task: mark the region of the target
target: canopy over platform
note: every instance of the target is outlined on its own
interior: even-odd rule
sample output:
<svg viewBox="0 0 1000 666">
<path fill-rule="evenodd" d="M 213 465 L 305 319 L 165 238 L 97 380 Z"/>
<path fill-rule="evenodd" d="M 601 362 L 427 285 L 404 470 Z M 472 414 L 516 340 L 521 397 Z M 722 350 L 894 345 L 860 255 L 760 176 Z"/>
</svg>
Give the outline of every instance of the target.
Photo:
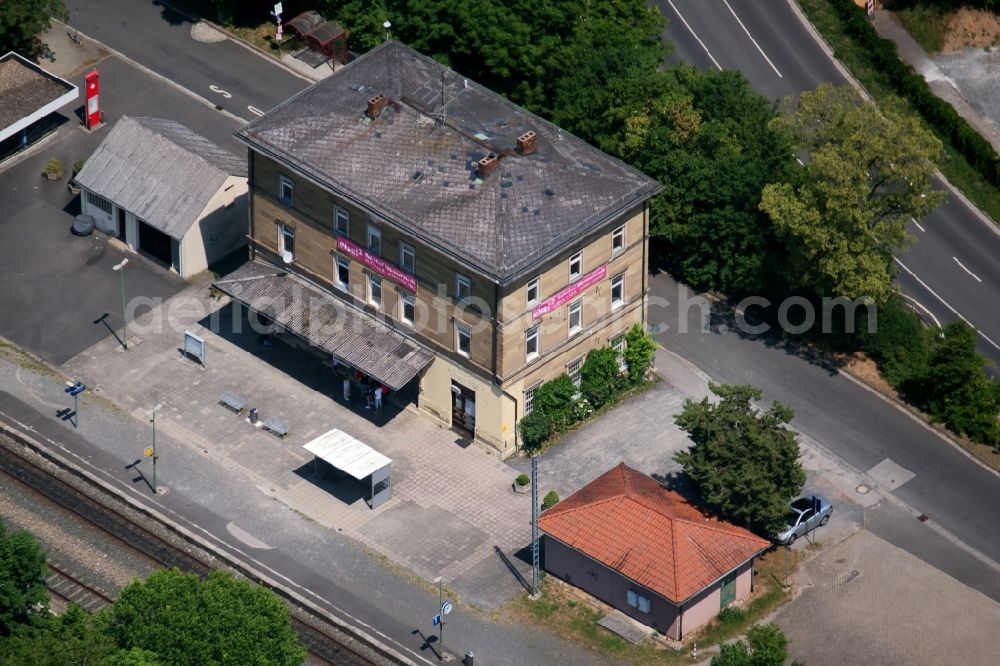
<svg viewBox="0 0 1000 666">
<path fill-rule="evenodd" d="M 36 64 L 12 51 L 0 57 L 0 141 L 11 137 L 64 106 L 78 98 L 78 88 L 71 83 L 50 73 Z"/>
<path fill-rule="evenodd" d="M 302 446 L 320 460 L 360 481 L 371 478 L 371 488 L 370 505 L 372 510 L 391 498 L 391 459 L 373 449 L 367 445 L 338 429 L 333 429 Z"/>
</svg>

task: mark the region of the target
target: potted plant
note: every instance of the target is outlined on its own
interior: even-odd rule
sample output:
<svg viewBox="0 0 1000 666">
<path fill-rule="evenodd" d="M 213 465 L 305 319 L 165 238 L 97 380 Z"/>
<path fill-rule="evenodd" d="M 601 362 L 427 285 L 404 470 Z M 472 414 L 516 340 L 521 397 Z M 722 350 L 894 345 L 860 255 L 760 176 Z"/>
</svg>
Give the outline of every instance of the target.
<svg viewBox="0 0 1000 666">
<path fill-rule="evenodd" d="M 529 492 L 531 487 L 530 480 L 527 474 L 522 473 L 516 477 L 513 486 L 513 490 L 518 493 L 524 494 Z"/>
<path fill-rule="evenodd" d="M 76 177 L 83 167 L 85 162 L 84 160 L 79 160 L 74 163 L 71 174 L 71 177 L 68 183 L 68 188 L 71 193 L 75 195 L 80 193 L 81 189 L 76 182 Z"/>
<path fill-rule="evenodd" d="M 63 174 L 63 169 L 62 162 L 57 158 L 52 158 L 47 163 L 44 170 L 44 175 L 50 180 L 59 180 Z"/>
</svg>

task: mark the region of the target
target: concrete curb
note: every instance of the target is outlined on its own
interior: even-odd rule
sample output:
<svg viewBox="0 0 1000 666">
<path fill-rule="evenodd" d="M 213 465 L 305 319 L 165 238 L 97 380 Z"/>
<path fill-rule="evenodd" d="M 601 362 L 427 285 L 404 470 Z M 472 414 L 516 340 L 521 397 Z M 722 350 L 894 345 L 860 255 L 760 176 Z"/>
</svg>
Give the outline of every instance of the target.
<svg viewBox="0 0 1000 666">
<path fill-rule="evenodd" d="M 930 421 L 926 415 L 918 411 L 907 403 L 901 401 L 895 397 L 887 394 L 846 369 L 838 368 L 838 374 L 875 395 L 931 432 L 947 443 L 953 448 L 985 470 L 1000 478 L 1000 472 L 961 446 L 948 432 L 944 432 Z"/>
<path fill-rule="evenodd" d="M 264 585 L 278 593 L 288 601 L 304 610 L 296 618 L 308 625 L 314 624 L 316 617 L 331 625 L 350 640 L 357 640 L 364 651 L 375 652 L 374 658 L 385 664 L 402 664 L 417 666 L 416 662 L 387 645 L 364 630 L 332 615 L 295 591 L 282 584 L 273 576 L 230 554 L 222 552 L 194 533 L 164 515 L 158 510 L 127 496 L 114 486 L 105 482 L 87 470 L 4 421 L 0 420 L 0 432 L 63 470 L 80 481 L 73 485 L 75 489 L 95 501 L 103 504 L 100 498 L 87 491 L 96 488 L 115 500 L 124 504 L 174 535 L 200 549 L 251 581 Z M 359 624 L 363 624 L 345 612 L 338 609 L 341 614 Z M 207 567 L 218 568 L 210 563 L 203 562 Z M 374 656 L 369 654 L 365 657 L 370 659 Z"/>
</svg>

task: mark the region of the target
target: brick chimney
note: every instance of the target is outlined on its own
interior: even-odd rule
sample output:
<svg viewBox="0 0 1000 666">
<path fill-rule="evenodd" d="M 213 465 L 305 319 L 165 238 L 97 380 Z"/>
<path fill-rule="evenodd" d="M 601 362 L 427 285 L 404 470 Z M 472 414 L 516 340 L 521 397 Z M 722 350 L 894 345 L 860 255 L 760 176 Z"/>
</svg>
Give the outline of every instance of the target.
<svg viewBox="0 0 1000 666">
<path fill-rule="evenodd" d="M 368 100 L 367 109 L 367 114 L 370 118 L 374 119 L 378 117 L 382 111 L 389 103 L 389 99 L 385 94 L 380 94 Z"/>
<path fill-rule="evenodd" d="M 529 130 L 517 138 L 517 151 L 522 155 L 527 155 L 535 153 L 537 149 L 537 134 L 533 131 Z"/>
<path fill-rule="evenodd" d="M 477 176 L 481 179 L 486 179 L 499 164 L 498 156 L 495 153 L 491 152 L 477 162 Z"/>
</svg>

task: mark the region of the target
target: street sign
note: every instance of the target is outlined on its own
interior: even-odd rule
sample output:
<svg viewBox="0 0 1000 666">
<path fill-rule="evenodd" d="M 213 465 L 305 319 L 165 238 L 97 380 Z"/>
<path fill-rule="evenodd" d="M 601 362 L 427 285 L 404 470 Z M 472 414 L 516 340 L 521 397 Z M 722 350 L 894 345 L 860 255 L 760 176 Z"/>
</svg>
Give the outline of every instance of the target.
<svg viewBox="0 0 1000 666">
<path fill-rule="evenodd" d="M 79 381 L 76 381 L 75 383 L 66 387 L 64 391 L 70 395 L 75 397 L 81 394 L 86 390 L 86 386 Z"/>
<path fill-rule="evenodd" d="M 145 457 L 149 457 L 153 456 L 153 450 L 151 447 L 147 447 L 144 452 Z"/>
<path fill-rule="evenodd" d="M 441 607 L 441 614 L 446 615 L 452 612 L 453 608 L 453 604 L 449 601 L 445 601 Z"/>
<path fill-rule="evenodd" d="M 438 614 L 432 617 L 432 626 L 437 626 L 441 624 L 442 616 Z"/>
</svg>

